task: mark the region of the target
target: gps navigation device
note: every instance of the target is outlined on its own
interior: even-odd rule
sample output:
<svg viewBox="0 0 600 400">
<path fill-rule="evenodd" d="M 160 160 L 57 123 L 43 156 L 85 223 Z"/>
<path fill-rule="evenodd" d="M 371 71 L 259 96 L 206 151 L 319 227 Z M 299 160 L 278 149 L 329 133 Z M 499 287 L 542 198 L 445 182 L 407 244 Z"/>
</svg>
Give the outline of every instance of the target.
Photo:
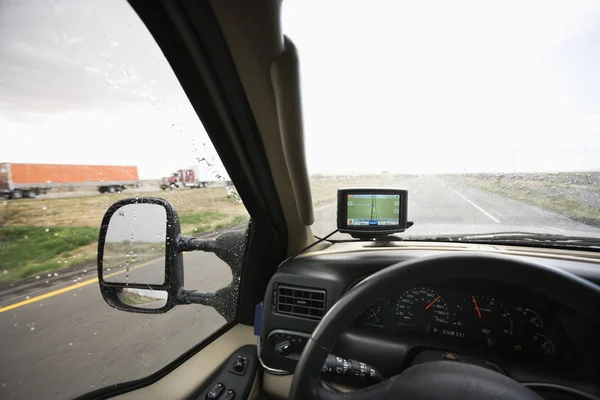
<svg viewBox="0 0 600 400">
<path fill-rule="evenodd" d="M 339 232 L 348 233 L 356 237 L 371 237 L 384 236 L 392 233 L 403 232 L 408 228 L 407 217 L 407 204 L 408 194 L 407 190 L 388 188 L 344 188 L 338 190 L 337 224 Z"/>
</svg>

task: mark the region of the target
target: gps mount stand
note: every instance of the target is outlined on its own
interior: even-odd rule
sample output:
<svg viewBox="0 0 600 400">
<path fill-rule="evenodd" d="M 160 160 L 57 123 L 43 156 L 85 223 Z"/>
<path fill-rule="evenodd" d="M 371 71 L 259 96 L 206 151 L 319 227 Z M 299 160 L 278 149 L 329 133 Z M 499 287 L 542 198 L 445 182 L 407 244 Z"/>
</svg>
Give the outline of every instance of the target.
<svg viewBox="0 0 600 400">
<path fill-rule="evenodd" d="M 353 238 L 361 240 L 394 240 L 399 238 L 397 237 L 390 237 L 390 235 L 397 233 L 402 233 L 414 225 L 414 221 L 406 221 L 406 228 L 401 230 L 385 231 L 356 231 L 344 232 L 349 234 Z"/>
</svg>

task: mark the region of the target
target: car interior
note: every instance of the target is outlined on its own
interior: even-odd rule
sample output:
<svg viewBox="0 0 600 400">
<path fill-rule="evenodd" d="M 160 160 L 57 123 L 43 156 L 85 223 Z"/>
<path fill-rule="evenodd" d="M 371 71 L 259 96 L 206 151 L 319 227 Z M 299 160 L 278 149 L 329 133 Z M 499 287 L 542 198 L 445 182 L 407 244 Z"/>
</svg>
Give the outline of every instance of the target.
<svg viewBox="0 0 600 400">
<path fill-rule="evenodd" d="M 303 56 L 282 24 L 281 0 L 164 0 L 158 1 L 128 0 L 165 55 L 218 152 L 251 217 L 247 230 L 223 235 L 212 241 L 182 237 L 178 229 L 176 206 L 154 199 L 133 199 L 112 205 L 103 220 L 98 255 L 101 293 L 110 306 L 135 312 L 167 312 L 174 307 L 212 306 L 227 319 L 227 324 L 174 362 L 146 378 L 95 390 L 80 398 L 159 399 L 542 399 L 600 399 L 600 254 L 592 249 L 518 245 L 510 243 L 410 241 L 379 231 L 353 230 L 339 204 L 348 204 L 350 196 L 393 196 L 404 208 L 411 194 L 400 191 L 339 191 L 337 229 L 346 229 L 355 239 L 332 242 L 313 234 L 314 211 L 305 152 L 299 60 Z M 114 213 L 121 207 L 144 202 L 167 209 L 167 262 L 164 285 L 157 288 L 169 294 L 165 307 L 159 310 L 128 309 L 119 293 L 125 287 L 153 288 L 109 281 L 102 274 L 103 239 Z M 182 286 L 181 257 L 182 251 L 211 251 L 228 263 L 239 286 L 204 294 Z M 405 231 L 413 223 L 403 210 L 395 233 Z M 236 310 L 221 305 L 224 297 L 237 299 Z M 247 238 L 244 250 L 233 255 L 228 250 L 237 245 Z"/>
</svg>

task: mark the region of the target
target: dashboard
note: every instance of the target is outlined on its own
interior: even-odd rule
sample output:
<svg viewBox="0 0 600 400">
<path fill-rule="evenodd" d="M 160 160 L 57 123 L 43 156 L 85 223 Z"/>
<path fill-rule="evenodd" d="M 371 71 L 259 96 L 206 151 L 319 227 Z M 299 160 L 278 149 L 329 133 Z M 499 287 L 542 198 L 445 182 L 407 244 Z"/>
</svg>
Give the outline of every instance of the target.
<svg viewBox="0 0 600 400">
<path fill-rule="evenodd" d="M 377 302 L 365 305 L 364 311 L 343 331 L 331 353 L 340 357 L 357 360 L 376 367 L 386 378 L 398 374 L 411 365 L 422 354 L 428 351 L 451 352 L 461 357 L 482 360 L 517 381 L 561 385 L 600 397 L 598 378 L 600 374 L 600 327 L 575 310 L 567 308 L 559 301 L 561 294 L 549 298 L 527 289 L 527 285 L 508 285 L 476 277 L 465 280 L 439 282 L 434 276 L 424 276 L 420 282 L 399 282 L 393 293 L 383 293 Z M 458 244 L 388 243 L 380 247 L 374 242 L 337 243 L 325 250 L 286 261 L 271 279 L 263 302 L 263 321 L 259 347 L 260 359 L 266 371 L 276 375 L 293 373 L 306 342 L 324 314 L 348 291 L 366 277 L 392 264 L 425 256 L 443 254 L 453 251 L 483 251 L 510 255 L 571 272 L 596 284 L 600 284 L 600 258 L 572 252 L 548 254 L 541 249 L 535 250 L 482 245 Z M 527 278 L 516 276 L 515 281 Z"/>
</svg>

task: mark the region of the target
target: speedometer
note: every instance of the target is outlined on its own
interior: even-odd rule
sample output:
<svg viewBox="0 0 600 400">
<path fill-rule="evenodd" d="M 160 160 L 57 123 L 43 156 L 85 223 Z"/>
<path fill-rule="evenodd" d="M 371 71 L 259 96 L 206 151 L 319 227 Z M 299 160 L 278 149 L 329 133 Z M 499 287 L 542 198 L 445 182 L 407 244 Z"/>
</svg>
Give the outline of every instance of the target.
<svg viewBox="0 0 600 400">
<path fill-rule="evenodd" d="M 399 326 L 413 328 L 420 330 L 429 331 L 433 325 L 447 325 L 449 322 L 449 311 L 446 302 L 438 293 L 431 289 L 423 287 L 416 287 L 405 291 L 401 296 L 396 305 L 396 325 Z"/>
</svg>

